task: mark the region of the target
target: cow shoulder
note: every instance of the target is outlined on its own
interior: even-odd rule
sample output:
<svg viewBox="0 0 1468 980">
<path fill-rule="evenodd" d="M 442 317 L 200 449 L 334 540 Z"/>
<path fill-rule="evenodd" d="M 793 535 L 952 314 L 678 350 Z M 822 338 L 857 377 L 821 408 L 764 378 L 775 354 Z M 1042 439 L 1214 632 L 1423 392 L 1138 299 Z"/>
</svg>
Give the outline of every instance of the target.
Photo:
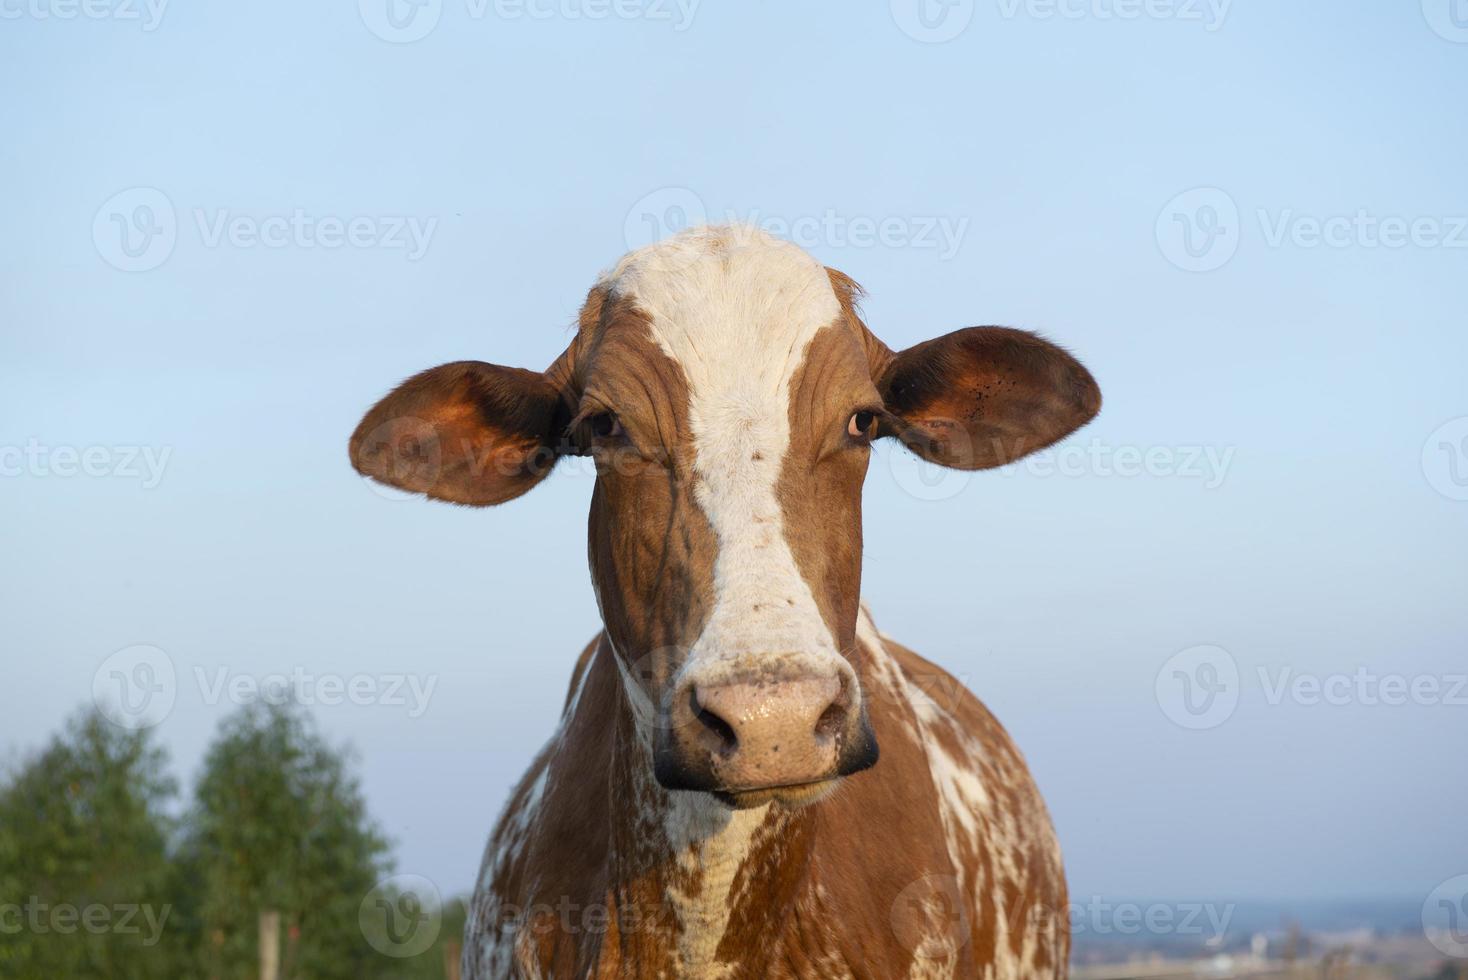
<svg viewBox="0 0 1468 980">
<path fill-rule="evenodd" d="M 527 957 L 555 960 L 581 959 L 584 950 L 542 948 L 564 937 L 538 918 L 568 905 L 589 915 L 604 904 L 604 881 L 608 817 L 606 791 L 609 740 L 596 734 L 609 729 L 615 704 L 615 669 L 606 670 L 609 653 L 600 634 L 581 654 L 574 669 L 558 727 L 516 787 L 497 822 L 485 853 L 466 931 L 466 961 L 471 963 L 470 977 L 494 978 L 527 973 Z"/>
<path fill-rule="evenodd" d="M 959 891 L 969 902 L 971 946 L 979 963 L 995 963 L 995 976 L 1034 976 L 1063 975 L 1068 957 L 1067 896 L 1059 847 L 1048 811 L 1021 753 L 1005 729 L 980 700 L 947 671 L 872 628 L 889 668 L 885 684 L 902 690 L 911 706 L 913 723 L 923 750 L 943 829 L 942 834 L 954 867 Z"/>
</svg>

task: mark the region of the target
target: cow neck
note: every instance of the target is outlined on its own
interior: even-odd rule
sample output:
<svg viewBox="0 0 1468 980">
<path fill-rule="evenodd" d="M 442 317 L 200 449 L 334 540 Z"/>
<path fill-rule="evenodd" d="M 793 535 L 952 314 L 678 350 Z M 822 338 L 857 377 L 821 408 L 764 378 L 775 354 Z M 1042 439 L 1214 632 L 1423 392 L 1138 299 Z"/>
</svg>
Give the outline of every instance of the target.
<svg viewBox="0 0 1468 980">
<path fill-rule="evenodd" d="M 609 765 L 609 889 L 624 922 L 623 953 L 654 947 L 673 950 L 684 971 L 717 970 L 717 964 L 754 955 L 792 921 L 795 904 L 811 881 L 820 803 L 795 811 L 775 803 L 744 810 L 732 810 L 707 794 L 665 790 L 653 777 L 650 733 L 637 722 L 637 711 L 623 686 L 625 674 L 613 685 L 619 703 Z M 664 941 L 649 944 L 646 940 L 655 935 Z"/>
</svg>

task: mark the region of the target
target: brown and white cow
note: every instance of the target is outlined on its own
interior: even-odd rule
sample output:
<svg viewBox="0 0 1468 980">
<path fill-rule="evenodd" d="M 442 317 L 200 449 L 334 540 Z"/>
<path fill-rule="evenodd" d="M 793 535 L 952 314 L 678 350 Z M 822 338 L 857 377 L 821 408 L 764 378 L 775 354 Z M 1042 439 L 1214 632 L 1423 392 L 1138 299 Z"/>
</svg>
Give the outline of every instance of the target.
<svg viewBox="0 0 1468 980">
<path fill-rule="evenodd" d="M 998 466 L 1059 440 L 1098 412 L 1100 393 L 1089 373 L 1065 351 L 1029 333 L 998 327 L 966 328 L 895 354 L 857 316 L 855 284 L 793 246 L 749 228 L 694 229 L 626 256 L 591 289 L 571 345 L 544 374 L 472 361 L 447 364 L 411 378 L 367 413 L 349 445 L 355 466 L 376 480 L 457 504 L 494 505 L 530 490 L 563 454 L 591 454 L 598 466 L 589 522 L 590 568 L 605 627 L 578 659 L 558 729 L 512 795 L 485 853 L 464 942 L 467 978 L 746 978 L 1053 977 L 1066 975 L 1069 942 L 1062 861 L 1048 814 L 1021 756 L 997 720 L 948 674 L 879 633 L 861 603 L 861 493 L 873 438 L 892 435 L 929 460 L 966 470 Z"/>
</svg>

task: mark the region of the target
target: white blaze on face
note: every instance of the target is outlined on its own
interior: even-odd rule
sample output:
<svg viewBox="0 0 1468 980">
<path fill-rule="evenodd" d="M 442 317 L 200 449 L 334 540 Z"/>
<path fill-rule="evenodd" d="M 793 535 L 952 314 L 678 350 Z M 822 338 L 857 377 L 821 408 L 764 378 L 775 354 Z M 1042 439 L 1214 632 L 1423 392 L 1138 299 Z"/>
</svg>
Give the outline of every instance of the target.
<svg viewBox="0 0 1468 980">
<path fill-rule="evenodd" d="M 695 498 L 716 532 L 718 551 L 714 564 L 714 602 L 710 615 L 681 672 L 705 684 L 752 673 L 851 677 L 786 540 L 777 484 L 790 438 L 790 384 L 815 334 L 840 316 L 840 307 L 824 267 L 797 247 L 753 228 L 700 228 L 629 254 L 603 280 L 615 294 L 627 297 L 647 316 L 659 346 L 682 367 L 690 392 L 690 425 L 695 447 Z"/>
</svg>

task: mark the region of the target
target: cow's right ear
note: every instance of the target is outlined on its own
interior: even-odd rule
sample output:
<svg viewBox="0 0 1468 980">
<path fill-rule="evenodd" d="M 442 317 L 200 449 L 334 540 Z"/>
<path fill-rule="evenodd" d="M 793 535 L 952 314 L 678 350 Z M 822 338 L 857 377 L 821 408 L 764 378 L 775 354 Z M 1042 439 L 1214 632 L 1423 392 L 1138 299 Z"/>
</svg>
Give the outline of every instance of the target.
<svg viewBox="0 0 1468 980">
<path fill-rule="evenodd" d="M 551 374 L 462 360 L 427 370 L 405 381 L 367 413 L 349 440 L 350 461 L 358 472 L 379 482 L 436 499 L 474 506 L 495 505 L 522 495 L 546 476 L 556 463 L 570 413 Z"/>
</svg>

